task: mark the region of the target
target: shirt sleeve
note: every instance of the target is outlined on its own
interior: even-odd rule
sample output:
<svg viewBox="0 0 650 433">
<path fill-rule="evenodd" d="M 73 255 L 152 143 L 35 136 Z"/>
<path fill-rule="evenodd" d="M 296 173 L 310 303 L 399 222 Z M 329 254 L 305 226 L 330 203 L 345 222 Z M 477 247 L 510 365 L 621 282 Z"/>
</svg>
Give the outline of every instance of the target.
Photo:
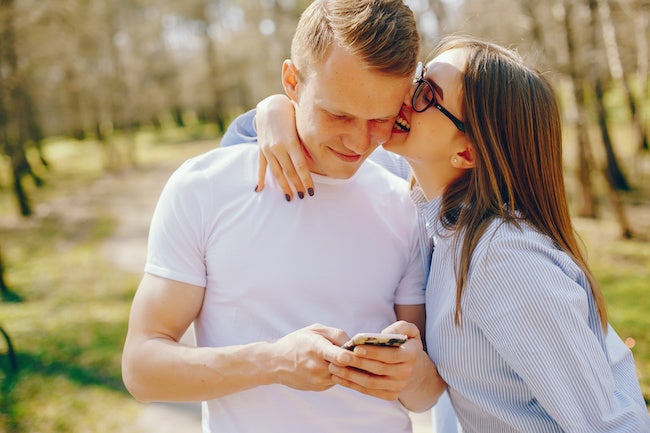
<svg viewBox="0 0 650 433">
<path fill-rule="evenodd" d="M 419 244 L 419 238 L 418 227 L 415 223 L 415 214 L 413 217 L 413 231 L 410 237 L 410 242 L 409 255 L 405 273 L 399 284 L 397 291 L 396 290 L 395 304 L 402 305 L 416 305 L 425 303 L 426 275 L 426 271 L 423 265 L 422 251 Z"/>
<path fill-rule="evenodd" d="M 468 287 L 467 312 L 506 363 L 525 384 L 539 404 L 563 431 L 616 432 L 646 431 L 648 418 L 642 397 L 625 393 L 612 372 L 605 339 L 588 283 L 584 274 L 566 254 L 554 248 L 545 237 L 495 236 L 477 257 L 472 266 Z M 634 377 L 627 380 L 639 381 Z"/>
<path fill-rule="evenodd" d="M 245 113 L 238 116 L 228 127 L 221 139 L 220 147 L 224 147 L 244 143 L 252 143 L 257 141 L 257 134 L 254 128 L 254 121 L 256 109 L 252 109 Z"/>
<path fill-rule="evenodd" d="M 147 259 L 145 267 L 145 272 L 165 278 L 190 284 L 205 287 L 206 283 L 206 272 L 203 229 L 202 207 L 201 203 L 209 198 L 201 196 L 199 185 L 194 181 L 197 175 L 188 173 L 189 161 L 182 166 L 170 177 L 161 194 L 153 215 L 149 233 Z"/>
</svg>

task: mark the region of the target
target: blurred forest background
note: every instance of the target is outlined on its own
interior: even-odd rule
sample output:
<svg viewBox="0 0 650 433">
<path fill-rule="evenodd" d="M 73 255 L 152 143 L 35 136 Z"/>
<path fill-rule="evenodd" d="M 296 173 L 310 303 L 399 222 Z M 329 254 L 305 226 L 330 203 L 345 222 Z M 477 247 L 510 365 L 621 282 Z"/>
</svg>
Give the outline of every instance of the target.
<svg viewBox="0 0 650 433">
<path fill-rule="evenodd" d="M 148 170 L 162 165 L 171 170 L 185 158 L 218 145 L 219 137 L 232 119 L 269 94 L 282 92 L 279 79 L 281 61 L 289 56 L 290 42 L 299 16 L 309 0 L 50 0 L 0 0 L 0 294 L 0 432 L 139 431 L 129 427 L 137 412 L 120 381 L 119 362 L 129 303 L 140 275 L 119 271 L 97 253 L 98 246 L 116 232 L 116 217 L 103 207 L 84 224 L 63 224 L 87 194 L 104 197 L 98 183 L 107 178 L 136 182 Z M 650 394 L 650 295 L 650 187 L 649 111 L 650 0 L 410 0 L 422 36 L 423 56 L 447 33 L 469 33 L 515 48 L 548 74 L 558 93 L 564 112 L 566 178 L 576 224 L 591 253 L 592 264 L 607 296 L 612 322 L 634 352 L 646 400 Z M 56 216 L 48 204 L 58 200 L 66 205 Z M 159 191 L 157 183 L 149 194 L 155 199 Z"/>
</svg>

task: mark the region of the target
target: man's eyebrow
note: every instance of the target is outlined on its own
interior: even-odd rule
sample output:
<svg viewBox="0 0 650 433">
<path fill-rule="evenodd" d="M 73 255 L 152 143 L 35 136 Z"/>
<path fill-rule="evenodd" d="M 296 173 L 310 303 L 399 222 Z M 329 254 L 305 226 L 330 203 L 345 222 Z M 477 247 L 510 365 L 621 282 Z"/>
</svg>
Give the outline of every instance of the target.
<svg viewBox="0 0 650 433">
<path fill-rule="evenodd" d="M 353 119 L 355 119 L 359 117 L 354 115 L 350 113 L 344 111 L 336 110 L 329 109 L 321 105 L 322 110 L 332 115 L 339 117 L 343 117 Z M 399 114 L 397 113 L 391 114 L 381 117 L 368 119 L 366 119 L 372 121 L 383 121 L 390 120 L 396 117 Z"/>
</svg>

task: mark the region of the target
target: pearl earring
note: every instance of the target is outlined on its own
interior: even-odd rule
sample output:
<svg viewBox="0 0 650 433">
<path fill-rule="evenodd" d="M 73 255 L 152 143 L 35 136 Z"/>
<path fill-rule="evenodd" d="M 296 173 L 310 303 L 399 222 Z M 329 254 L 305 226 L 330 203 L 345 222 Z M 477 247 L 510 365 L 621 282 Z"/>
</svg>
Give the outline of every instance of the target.
<svg viewBox="0 0 650 433">
<path fill-rule="evenodd" d="M 454 156 L 452 159 L 452 164 L 457 165 L 459 161 L 457 156 Z"/>
</svg>

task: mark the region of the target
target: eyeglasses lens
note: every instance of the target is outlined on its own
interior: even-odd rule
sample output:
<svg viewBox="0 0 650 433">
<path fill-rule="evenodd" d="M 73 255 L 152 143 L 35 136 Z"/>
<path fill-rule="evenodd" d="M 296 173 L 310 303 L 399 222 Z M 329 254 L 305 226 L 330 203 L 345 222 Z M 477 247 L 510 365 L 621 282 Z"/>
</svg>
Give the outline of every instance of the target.
<svg viewBox="0 0 650 433">
<path fill-rule="evenodd" d="M 433 90 L 429 84 L 425 81 L 421 81 L 418 85 L 415 91 L 413 98 L 413 107 L 415 111 L 420 112 L 426 110 L 430 106 L 434 104 L 436 100 Z"/>
</svg>

